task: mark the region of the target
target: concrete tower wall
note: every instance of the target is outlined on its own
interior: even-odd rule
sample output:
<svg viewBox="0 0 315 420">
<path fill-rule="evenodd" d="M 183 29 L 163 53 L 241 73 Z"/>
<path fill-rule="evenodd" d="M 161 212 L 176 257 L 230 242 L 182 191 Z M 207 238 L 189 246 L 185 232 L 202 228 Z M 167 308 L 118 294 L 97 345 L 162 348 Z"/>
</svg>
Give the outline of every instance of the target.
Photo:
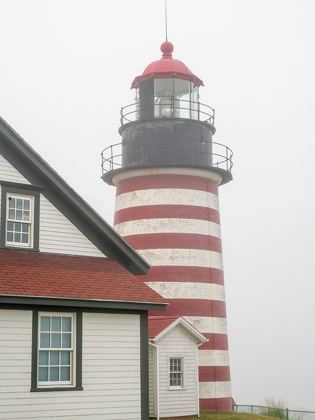
<svg viewBox="0 0 315 420">
<path fill-rule="evenodd" d="M 140 169 L 123 172 L 113 180 L 117 187 L 116 198 L 115 227 L 128 243 L 138 251 L 152 266 L 144 280 L 150 287 L 167 299 L 170 304 L 166 312 L 159 314 L 182 316 L 208 338 L 208 342 L 201 346 L 199 352 L 200 408 L 208 410 L 232 410 L 232 405 L 224 285 L 218 192 L 220 176 L 210 170 L 164 168 L 159 170 L 149 169 Z"/>
</svg>

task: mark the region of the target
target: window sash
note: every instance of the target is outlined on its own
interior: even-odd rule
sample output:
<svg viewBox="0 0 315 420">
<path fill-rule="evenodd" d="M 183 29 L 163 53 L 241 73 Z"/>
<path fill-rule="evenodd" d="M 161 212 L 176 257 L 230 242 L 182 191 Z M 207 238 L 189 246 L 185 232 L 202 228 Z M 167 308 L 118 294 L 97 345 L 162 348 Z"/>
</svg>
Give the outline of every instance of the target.
<svg viewBox="0 0 315 420">
<path fill-rule="evenodd" d="M 34 224 L 33 220 L 34 208 L 34 197 L 32 196 L 13 194 L 9 192 L 7 193 L 6 208 L 6 228 L 5 235 L 6 245 L 24 247 L 32 247 L 33 239 L 33 228 Z"/>
<path fill-rule="evenodd" d="M 74 385 L 75 381 L 75 354 L 74 350 L 75 346 L 75 314 L 69 313 L 39 313 L 38 332 L 37 374 L 38 382 L 38 387 L 44 387 Z"/>
<path fill-rule="evenodd" d="M 183 388 L 183 366 L 184 362 L 182 357 L 170 357 L 169 360 L 169 387 L 174 389 L 175 388 Z"/>
</svg>

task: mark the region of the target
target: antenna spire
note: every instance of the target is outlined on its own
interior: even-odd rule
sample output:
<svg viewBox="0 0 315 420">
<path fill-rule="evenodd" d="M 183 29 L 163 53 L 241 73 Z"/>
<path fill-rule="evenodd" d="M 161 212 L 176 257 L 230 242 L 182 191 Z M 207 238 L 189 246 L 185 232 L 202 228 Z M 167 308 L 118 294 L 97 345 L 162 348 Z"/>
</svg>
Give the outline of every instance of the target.
<svg viewBox="0 0 315 420">
<path fill-rule="evenodd" d="M 168 34 L 167 19 L 167 0 L 165 0 L 165 25 L 166 37 L 166 41 L 168 41 Z"/>
</svg>

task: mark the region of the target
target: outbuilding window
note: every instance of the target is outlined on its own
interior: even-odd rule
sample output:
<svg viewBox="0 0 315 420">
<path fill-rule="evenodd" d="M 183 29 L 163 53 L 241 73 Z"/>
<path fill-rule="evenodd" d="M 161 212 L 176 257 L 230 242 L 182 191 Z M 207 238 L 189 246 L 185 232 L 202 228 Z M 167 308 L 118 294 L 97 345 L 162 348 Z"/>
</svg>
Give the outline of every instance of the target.
<svg viewBox="0 0 315 420">
<path fill-rule="evenodd" d="M 184 371 L 184 367 L 183 358 L 181 357 L 170 357 L 169 360 L 169 384 L 170 388 L 174 389 L 183 388 L 184 386 L 183 375 Z"/>
</svg>

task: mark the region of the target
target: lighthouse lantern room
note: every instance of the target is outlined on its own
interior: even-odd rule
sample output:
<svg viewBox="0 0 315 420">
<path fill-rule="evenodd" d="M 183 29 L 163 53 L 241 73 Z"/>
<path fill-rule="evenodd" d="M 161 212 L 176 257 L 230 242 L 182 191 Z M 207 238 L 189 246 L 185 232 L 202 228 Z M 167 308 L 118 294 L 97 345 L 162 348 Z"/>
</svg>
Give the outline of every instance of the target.
<svg viewBox="0 0 315 420">
<path fill-rule="evenodd" d="M 232 410 L 223 269 L 218 194 L 218 186 L 229 182 L 232 178 L 232 151 L 226 146 L 213 142 L 212 138 L 215 133 L 214 120 L 214 109 L 199 102 L 199 88 L 204 84 L 184 63 L 172 57 L 173 45 L 167 41 L 161 45 L 162 58 L 148 65 L 142 74 L 134 79 L 132 86 L 136 91 L 136 102 L 121 109 L 121 124 L 119 131 L 123 142 L 104 149 L 102 153 L 103 180 L 110 185 L 116 185 L 115 228 L 133 248 L 137 250 L 152 266 L 147 276 L 141 276 L 142 280 L 166 299 L 170 304 L 160 316 L 181 316 L 209 340 L 199 348 L 199 400 L 201 409 L 223 411 Z M 185 393 L 177 390 L 179 407 L 184 407 Z M 171 357 L 182 358 L 180 346 L 177 354 Z M 187 415 L 179 409 L 178 416 Z"/>
</svg>

